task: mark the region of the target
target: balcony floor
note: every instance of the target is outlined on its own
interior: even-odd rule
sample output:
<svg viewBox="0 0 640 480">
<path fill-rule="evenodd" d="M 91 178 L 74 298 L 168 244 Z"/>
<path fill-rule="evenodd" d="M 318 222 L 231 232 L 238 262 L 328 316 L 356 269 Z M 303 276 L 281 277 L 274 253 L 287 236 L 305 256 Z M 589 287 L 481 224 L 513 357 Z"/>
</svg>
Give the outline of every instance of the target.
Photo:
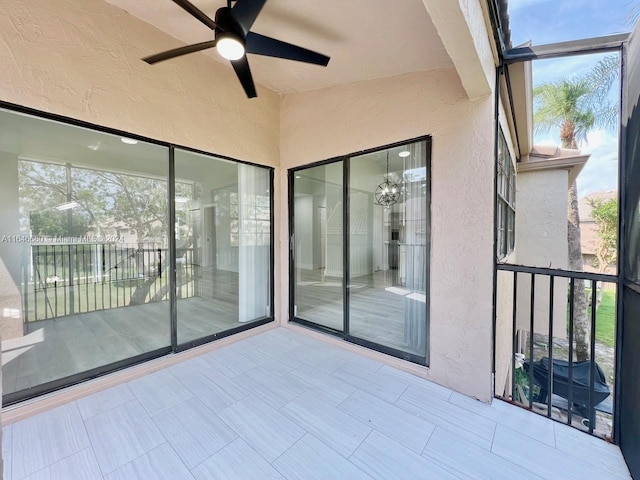
<svg viewBox="0 0 640 480">
<path fill-rule="evenodd" d="M 307 479 L 445 479 L 468 478 L 521 479 L 603 479 L 630 478 L 618 447 L 496 399 L 490 406 L 370 359 L 291 330 L 280 327 L 5 427 L 3 431 L 4 480 L 39 479 L 190 479 Z"/>
</svg>

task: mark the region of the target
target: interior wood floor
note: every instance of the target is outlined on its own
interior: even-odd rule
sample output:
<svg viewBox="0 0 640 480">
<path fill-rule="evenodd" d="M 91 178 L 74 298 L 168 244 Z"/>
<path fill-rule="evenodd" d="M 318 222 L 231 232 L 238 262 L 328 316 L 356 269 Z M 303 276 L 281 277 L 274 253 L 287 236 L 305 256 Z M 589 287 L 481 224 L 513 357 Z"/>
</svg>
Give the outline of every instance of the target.
<svg viewBox="0 0 640 480">
<path fill-rule="evenodd" d="M 423 356 L 426 338 L 419 342 L 411 336 L 413 332 L 426 337 L 426 299 L 419 295 L 411 295 L 411 291 L 402 287 L 389 286 L 391 282 L 385 272 L 380 271 L 373 274 L 353 278 L 350 285 L 350 335 L 410 353 Z M 343 327 L 343 305 L 342 279 L 323 277 L 320 270 L 299 270 L 298 275 L 296 293 L 297 317 L 320 325 L 342 331 Z M 410 308 L 422 313 L 422 320 L 408 321 L 405 317 L 405 310 Z"/>
</svg>

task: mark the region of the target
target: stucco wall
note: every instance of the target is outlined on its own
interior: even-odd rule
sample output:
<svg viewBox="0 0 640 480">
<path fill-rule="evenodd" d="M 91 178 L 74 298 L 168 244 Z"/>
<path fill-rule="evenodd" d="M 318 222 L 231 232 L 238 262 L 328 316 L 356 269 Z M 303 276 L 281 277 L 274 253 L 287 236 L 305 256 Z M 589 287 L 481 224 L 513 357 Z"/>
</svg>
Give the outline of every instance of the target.
<svg viewBox="0 0 640 480">
<path fill-rule="evenodd" d="M 517 260 L 520 265 L 551 268 L 566 269 L 568 264 L 567 223 L 568 170 L 546 170 L 531 172 L 519 172 L 518 177 L 518 185 L 516 197 L 516 228 Z M 548 334 L 549 304 L 549 279 L 537 275 L 535 289 L 536 293 L 535 310 L 535 333 Z M 567 283 L 565 279 L 556 278 L 554 286 L 554 337 L 564 338 L 566 334 Z M 518 328 L 529 330 L 530 318 L 530 276 L 521 275 L 518 282 Z"/>
<path fill-rule="evenodd" d="M 3 0 L 0 4 L 0 100 L 11 102 L 162 140 L 198 148 L 219 154 L 275 166 L 279 160 L 279 113 L 280 97 L 267 89 L 258 87 L 259 98 L 248 101 L 231 68 L 200 53 L 152 66 L 141 61 L 141 57 L 179 46 L 175 39 L 102 0 L 79 1 L 75 0 Z"/>
<path fill-rule="evenodd" d="M 493 240 L 493 101 L 491 96 L 474 102 L 467 100 L 455 70 L 437 70 L 386 79 L 368 81 L 286 96 L 283 101 L 281 123 L 281 159 L 279 207 L 284 213 L 287 209 L 286 176 L 288 168 L 367 149 L 428 134 L 433 136 L 432 165 L 432 230 L 430 310 L 430 366 L 428 374 L 432 380 L 486 401 L 491 397 L 492 252 Z M 288 301 L 287 272 L 282 270 L 279 276 L 282 287 L 278 304 L 281 319 L 286 317 Z M 276 264 L 286 265 L 289 243 L 280 241 Z M 288 225 L 281 224 L 280 239 L 288 239 Z"/>
</svg>

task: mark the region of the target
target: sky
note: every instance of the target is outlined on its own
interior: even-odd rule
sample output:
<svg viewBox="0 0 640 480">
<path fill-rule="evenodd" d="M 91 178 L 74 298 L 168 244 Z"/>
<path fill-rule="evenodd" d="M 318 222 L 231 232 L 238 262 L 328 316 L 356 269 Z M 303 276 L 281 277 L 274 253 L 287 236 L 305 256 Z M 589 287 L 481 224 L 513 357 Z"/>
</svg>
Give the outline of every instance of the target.
<svg viewBox="0 0 640 480">
<path fill-rule="evenodd" d="M 512 44 L 516 46 L 530 41 L 533 45 L 538 45 L 627 32 L 631 30 L 634 9 L 640 4 L 640 0 L 509 0 L 509 9 Z M 581 197 L 597 191 L 609 191 L 617 188 L 618 156 L 618 128 L 596 129 L 588 134 L 586 143 L 580 146 L 582 152 L 592 154 L 578 179 L 578 195 Z M 535 61 L 533 65 L 533 77 L 534 87 L 542 83 L 577 77 L 587 73 L 607 54 L 596 54 Z M 551 131 L 544 134 L 536 133 L 534 139 L 536 144 L 559 144 L 559 130 Z M 619 82 L 611 88 L 610 102 L 619 102 Z"/>
</svg>

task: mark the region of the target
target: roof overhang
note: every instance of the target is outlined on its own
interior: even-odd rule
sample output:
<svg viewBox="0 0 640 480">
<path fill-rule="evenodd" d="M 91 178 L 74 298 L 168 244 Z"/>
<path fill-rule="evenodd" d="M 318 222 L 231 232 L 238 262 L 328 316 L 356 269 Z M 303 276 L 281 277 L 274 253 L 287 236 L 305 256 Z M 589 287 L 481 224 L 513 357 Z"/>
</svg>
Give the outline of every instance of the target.
<svg viewBox="0 0 640 480">
<path fill-rule="evenodd" d="M 590 154 L 581 154 L 579 150 L 565 149 L 553 146 L 535 146 L 530 154 L 523 157 L 521 162 L 519 162 L 517 170 L 518 174 L 523 173 L 550 170 L 568 170 L 568 187 L 573 184 L 589 159 Z"/>
</svg>

